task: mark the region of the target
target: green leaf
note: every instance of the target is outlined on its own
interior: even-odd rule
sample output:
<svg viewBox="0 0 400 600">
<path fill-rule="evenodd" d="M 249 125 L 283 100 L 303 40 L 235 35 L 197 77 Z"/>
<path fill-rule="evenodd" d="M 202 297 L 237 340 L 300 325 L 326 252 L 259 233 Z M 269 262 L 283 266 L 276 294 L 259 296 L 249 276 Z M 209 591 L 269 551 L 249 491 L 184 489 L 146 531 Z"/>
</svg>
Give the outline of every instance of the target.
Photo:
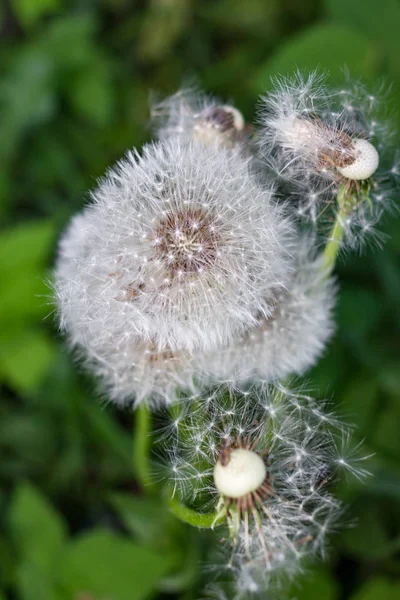
<svg viewBox="0 0 400 600">
<path fill-rule="evenodd" d="M 18 276 L 20 270 L 26 273 L 43 265 L 48 258 L 55 238 L 56 232 L 55 223 L 49 219 L 23 223 L 5 231 L 0 236 L 0 269 L 1 279 L 7 276 Z"/>
<path fill-rule="evenodd" d="M 85 14 L 75 14 L 71 12 L 69 15 L 65 14 L 60 18 L 52 20 L 50 25 L 41 41 L 44 51 L 52 57 L 55 62 L 58 69 L 66 76 L 75 69 L 81 68 L 93 63 L 93 59 L 97 57 L 99 50 L 94 43 L 94 37 L 96 29 L 96 21 L 95 14 L 89 12 Z M 64 83 L 69 84 L 68 78 Z"/>
<path fill-rule="evenodd" d="M 60 8 L 61 3 L 60 0 L 11 0 L 11 6 L 18 20 L 24 28 L 28 28 L 32 27 L 39 20 L 43 17 L 56 11 Z"/>
<path fill-rule="evenodd" d="M 168 555 L 161 556 L 120 536 L 114 534 L 105 530 L 95 530 L 71 543 L 62 562 L 62 580 L 64 589 L 73 598 L 85 592 L 100 599 L 107 598 L 114 600 L 144 600 L 157 586 L 163 576 L 167 574 L 170 567 L 170 560 Z"/>
<path fill-rule="evenodd" d="M 368 38 L 348 27 L 339 25 L 327 24 L 320 24 L 314 26 L 285 44 L 265 65 L 260 68 L 254 79 L 253 89 L 257 92 L 271 87 L 270 77 L 278 75 L 291 75 L 295 69 L 312 70 L 316 69 L 327 70 L 335 78 L 340 77 L 343 68 L 347 67 L 353 75 L 369 76 L 376 70 L 378 57 L 377 49 Z"/>
<path fill-rule="evenodd" d="M 142 543 L 152 544 L 152 541 L 158 539 L 163 530 L 162 527 L 169 516 L 161 502 L 157 498 L 136 497 L 131 494 L 125 493 L 112 493 L 109 498 L 111 504 L 130 533 L 138 537 Z"/>
<path fill-rule="evenodd" d="M 380 412 L 379 419 L 371 436 L 375 446 L 381 453 L 384 450 L 390 454 L 396 459 L 400 456 L 400 440 L 398 424 L 400 421 L 400 404 L 390 404 Z"/>
<path fill-rule="evenodd" d="M 298 600 L 335 600 L 338 596 L 338 585 L 326 569 L 321 568 L 319 569 L 313 569 L 311 573 L 309 573 L 300 581 L 293 586 L 290 596 Z"/>
<path fill-rule="evenodd" d="M 23 483 L 17 488 L 11 505 L 8 519 L 11 535 L 22 562 L 26 561 L 46 572 L 51 572 L 58 561 L 63 547 L 66 535 L 66 526 L 61 517 L 42 494 L 28 483 Z"/>
<path fill-rule="evenodd" d="M 351 24 L 352 27 L 363 34 L 371 40 L 378 40 L 387 51 L 391 57 L 390 65 L 398 74 L 400 70 L 398 58 L 400 51 L 400 40 L 399 36 L 400 26 L 400 3 L 396 0 L 362 0 L 325 0 L 325 5 L 330 16 L 343 25 Z"/>
<path fill-rule="evenodd" d="M 375 424 L 374 418 L 376 405 L 378 401 L 379 393 L 378 381 L 371 373 L 363 372 L 360 377 L 355 377 L 349 381 L 347 386 L 338 399 L 339 403 L 350 418 L 351 422 L 358 426 L 362 433 L 366 431 L 370 423 Z"/>
<path fill-rule="evenodd" d="M 52 250 L 56 232 L 55 222 L 48 220 L 21 224 L 0 234 L 0 317 L 2 332 L 12 321 L 46 315 L 51 312 L 48 299 L 50 292 L 49 288 L 45 283 L 45 266 Z"/>
<path fill-rule="evenodd" d="M 395 583 L 381 577 L 375 577 L 365 584 L 357 594 L 351 596 L 351 600 L 394 600 L 400 597 L 400 583 Z"/>
<path fill-rule="evenodd" d="M 150 497 L 138 497 L 125 493 L 115 493 L 110 495 L 110 501 L 128 531 L 137 538 L 140 543 L 150 547 L 160 553 L 166 553 L 174 562 L 174 566 L 167 578 L 163 578 L 162 585 L 162 591 L 177 592 L 192 584 L 198 573 L 198 565 L 200 560 L 199 551 L 199 540 L 196 531 L 179 522 L 170 512 L 166 506 L 158 498 Z"/>
<path fill-rule="evenodd" d="M 115 96 L 110 74 L 105 63 L 98 61 L 88 65 L 88 68 L 77 73 L 70 81 L 68 87 L 68 92 L 69 100 L 76 112 L 95 124 L 95 125 L 104 126 L 112 120 L 115 110 Z"/>
<path fill-rule="evenodd" d="M 14 561 L 14 557 L 11 552 L 8 542 L 4 539 L 0 537 L 0 587 L 4 584 L 9 585 L 13 581 L 15 568 Z"/>
<path fill-rule="evenodd" d="M 18 591 L 18 598 L 21 600 L 38 600 L 39 598 L 42 600 L 64 600 L 64 599 L 57 590 L 57 586 L 52 576 L 53 574 L 46 571 L 31 562 L 23 562 L 18 566 L 17 575 L 16 587 Z"/>
<path fill-rule="evenodd" d="M 341 533 L 340 540 L 347 553 L 360 559 L 365 561 L 378 560 L 386 557 L 391 554 L 392 548 L 391 541 L 385 527 L 380 505 L 373 501 L 363 498 L 354 504 L 352 513 L 357 515 L 357 526 Z"/>
<path fill-rule="evenodd" d="M 22 394 L 36 389 L 42 381 L 45 375 L 48 371 L 53 360 L 56 346 L 44 331 L 26 329 L 19 332 L 14 332 L 6 338 L 0 336 L 0 376 L 13 388 Z"/>
<path fill-rule="evenodd" d="M 179 524 L 171 515 L 162 502 L 158 498 L 138 497 L 125 493 L 115 493 L 110 495 L 110 502 L 120 517 L 125 526 L 133 535 L 137 536 L 141 543 L 160 548 L 171 545 L 171 539 L 169 535 L 171 521 L 175 527 Z"/>
</svg>

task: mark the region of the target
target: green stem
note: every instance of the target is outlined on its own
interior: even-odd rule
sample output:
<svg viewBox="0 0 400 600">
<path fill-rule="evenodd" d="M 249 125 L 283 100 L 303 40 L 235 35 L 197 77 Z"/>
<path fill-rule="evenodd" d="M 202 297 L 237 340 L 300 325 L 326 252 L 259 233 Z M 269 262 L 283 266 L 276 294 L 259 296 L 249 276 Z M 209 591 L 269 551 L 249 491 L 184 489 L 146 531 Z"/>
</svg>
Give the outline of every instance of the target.
<svg viewBox="0 0 400 600">
<path fill-rule="evenodd" d="M 338 192 L 337 201 L 339 209 L 337 213 L 335 221 L 330 234 L 329 240 L 325 247 L 323 254 L 323 271 L 325 272 L 327 277 L 331 274 L 334 268 L 344 235 L 344 222 L 348 216 L 352 208 L 351 196 L 349 199 L 345 186 L 342 186 Z"/>
<path fill-rule="evenodd" d="M 174 493 L 174 489 L 169 485 L 165 491 L 166 501 L 171 511 L 177 519 L 194 527 L 205 529 L 209 529 L 220 524 L 225 520 L 225 507 L 221 511 L 217 509 L 214 513 L 200 513 L 193 509 L 181 503 Z M 196 415 L 196 422 L 199 423 L 205 418 L 204 411 L 204 406 L 196 400 L 192 400 L 192 410 Z M 180 406 L 177 401 L 170 408 L 171 419 L 175 420 L 180 412 Z M 183 428 L 178 424 L 180 438 L 185 442 L 190 438 L 190 432 Z M 199 462 L 196 466 L 200 471 L 202 466 Z"/>
<path fill-rule="evenodd" d="M 134 469 L 136 477 L 142 488 L 146 491 L 150 491 L 154 486 L 151 476 L 150 456 L 151 442 L 150 436 L 151 432 L 151 414 L 145 405 L 140 405 L 135 413 L 135 423 L 133 439 L 132 454 Z"/>
<path fill-rule="evenodd" d="M 210 529 L 221 524 L 225 519 L 225 511 L 209 513 L 199 513 L 195 510 L 184 505 L 176 498 L 171 495 L 171 490 L 166 491 L 169 495 L 168 504 L 171 511 L 175 516 L 178 519 L 183 522 L 195 527 L 205 529 Z"/>
<path fill-rule="evenodd" d="M 142 404 L 135 413 L 135 423 L 133 439 L 132 455 L 135 474 L 138 481 L 143 489 L 149 493 L 154 492 L 154 482 L 152 482 L 149 454 L 150 456 L 151 442 L 150 436 L 151 430 L 151 412 Z M 195 510 L 184 505 L 174 496 L 172 488 L 167 488 L 165 495 L 168 506 L 177 519 L 194 527 L 205 529 L 209 529 L 219 525 L 225 520 L 225 510 L 218 511 L 211 513 L 199 513 Z"/>
</svg>

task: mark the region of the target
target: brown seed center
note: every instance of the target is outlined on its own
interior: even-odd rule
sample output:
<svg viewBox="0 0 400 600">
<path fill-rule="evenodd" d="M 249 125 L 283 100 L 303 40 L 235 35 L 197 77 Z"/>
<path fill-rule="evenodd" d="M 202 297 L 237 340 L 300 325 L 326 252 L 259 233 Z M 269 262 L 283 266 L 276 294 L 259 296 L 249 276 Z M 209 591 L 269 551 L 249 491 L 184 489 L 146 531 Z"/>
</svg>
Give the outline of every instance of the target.
<svg viewBox="0 0 400 600">
<path fill-rule="evenodd" d="M 188 209 L 169 213 L 161 220 L 155 230 L 153 245 L 157 255 L 166 265 L 172 276 L 181 276 L 193 273 L 198 273 L 210 267 L 215 261 L 217 257 L 218 236 L 216 231 L 215 220 L 212 215 L 200 208 L 188 208 Z"/>
</svg>

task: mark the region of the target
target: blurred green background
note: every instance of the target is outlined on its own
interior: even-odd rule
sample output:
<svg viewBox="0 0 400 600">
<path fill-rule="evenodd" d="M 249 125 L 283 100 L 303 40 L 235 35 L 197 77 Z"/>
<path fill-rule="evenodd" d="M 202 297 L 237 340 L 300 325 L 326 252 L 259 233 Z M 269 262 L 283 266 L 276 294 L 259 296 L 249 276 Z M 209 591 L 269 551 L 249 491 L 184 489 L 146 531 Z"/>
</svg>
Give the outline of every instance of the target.
<svg viewBox="0 0 400 600">
<path fill-rule="evenodd" d="M 272 74 L 292 72 L 296 67 L 329 69 L 333 81 L 340 79 L 342 66 L 375 86 L 383 80 L 393 85 L 384 108 L 394 115 L 394 127 L 400 126 L 400 25 L 400 3 L 396 0 L 154 0 L 148 3 L 119 0 L 14 0 L 0 4 L 0 338 L 0 600 L 141 600 L 154 597 L 198 600 L 205 577 L 198 567 L 209 538 L 176 523 L 155 498 L 144 496 L 131 471 L 131 416 L 101 405 L 95 394 L 93 381 L 78 372 L 56 331 L 48 286 L 56 239 L 71 214 L 80 209 L 95 181 L 126 149 L 149 139 L 149 97 L 154 93 L 163 96 L 194 80 L 207 91 L 232 101 L 252 120 L 256 97 L 269 88 Z M 375 457 L 368 463 L 374 475 L 364 485 L 341 484 L 337 491 L 350 506 L 344 518 L 347 528 L 334 535 L 327 563 L 313 567 L 291 594 L 301 600 L 394 600 L 400 597 L 400 220 L 391 214 L 381 226 L 389 236 L 383 251 L 369 247 L 362 255 L 343 257 L 338 272 L 341 284 L 337 334 L 324 359 L 309 378 L 318 395 L 331 394 L 343 415 L 358 426 L 355 435 Z"/>
</svg>

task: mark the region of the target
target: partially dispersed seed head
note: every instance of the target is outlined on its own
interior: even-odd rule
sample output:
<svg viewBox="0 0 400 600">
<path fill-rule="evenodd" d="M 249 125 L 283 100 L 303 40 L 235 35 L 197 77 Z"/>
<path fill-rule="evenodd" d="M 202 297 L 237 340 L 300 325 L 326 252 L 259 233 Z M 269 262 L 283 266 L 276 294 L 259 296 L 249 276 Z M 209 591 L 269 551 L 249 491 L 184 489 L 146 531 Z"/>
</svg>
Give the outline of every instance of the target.
<svg viewBox="0 0 400 600">
<path fill-rule="evenodd" d="M 204 143 L 208 143 L 218 141 L 224 141 L 225 143 L 231 139 L 231 142 L 244 128 L 245 122 L 242 113 L 233 107 L 226 105 L 215 105 L 205 109 L 197 116 L 193 131 L 194 135 Z"/>
<path fill-rule="evenodd" d="M 333 168 L 344 177 L 351 180 L 365 180 L 371 177 L 378 167 L 379 161 L 379 156 L 377 151 L 371 143 L 364 139 L 355 139 L 343 132 L 336 131 L 318 120 L 314 122 L 307 119 L 296 118 L 285 127 L 286 145 L 296 152 L 305 152 L 309 157 L 317 160 L 317 166 L 322 172 Z"/>
<path fill-rule="evenodd" d="M 390 120 L 383 120 L 380 108 L 386 101 L 386 93 L 382 88 L 377 96 L 371 94 L 364 85 L 356 81 L 347 81 L 345 88 L 332 88 L 321 74 L 315 71 L 305 75 L 298 71 L 291 78 L 281 77 L 275 79 L 273 88 L 263 99 L 262 128 L 257 138 L 265 162 L 281 183 L 290 206 L 295 206 L 298 218 L 308 220 L 317 228 L 320 235 L 330 235 L 331 223 L 336 219 L 339 206 L 336 200 L 338 189 L 344 185 L 355 199 L 351 212 L 346 219 L 342 219 L 343 233 L 341 246 L 351 248 L 361 246 L 367 234 L 379 240 L 379 233 L 375 228 L 386 208 L 391 206 L 395 197 L 397 182 L 395 178 L 397 169 L 387 169 L 393 150 L 393 125 Z M 373 179 L 372 185 L 363 187 L 358 184 Z"/>
<path fill-rule="evenodd" d="M 216 98 L 211 98 L 200 92 L 188 89 L 179 91 L 152 108 L 152 113 L 157 129 L 157 138 L 166 139 L 176 135 L 182 140 L 188 142 L 194 139 L 207 146 L 215 144 L 231 148 L 237 146 L 244 150 L 248 147 L 251 137 L 252 127 L 246 126 L 242 113 L 231 105 L 220 103 Z"/>
<path fill-rule="evenodd" d="M 305 119 L 296 117 L 283 122 L 282 128 L 285 138 L 284 145 L 297 151 L 306 146 L 312 150 L 318 150 L 319 130 L 317 125 L 307 119 Z"/>
<path fill-rule="evenodd" d="M 337 171 L 344 177 L 351 180 L 365 180 L 371 177 L 379 166 L 379 155 L 375 147 L 369 142 L 363 139 L 355 139 L 352 143 L 351 153 L 355 157 L 353 162 L 343 167 L 337 167 Z"/>
<path fill-rule="evenodd" d="M 239 448 L 229 451 L 228 459 L 223 460 L 219 459 L 214 469 L 214 479 L 215 485 L 220 494 L 228 498 L 237 499 L 257 490 L 265 480 L 267 475 L 267 470 L 263 460 L 258 454 L 250 450 Z"/>
<path fill-rule="evenodd" d="M 225 114 L 232 115 L 233 119 L 233 125 L 236 130 L 239 131 L 243 130 L 245 125 L 245 121 L 243 116 L 241 112 L 237 109 L 233 107 L 228 105 L 221 106 L 222 112 L 223 110 Z"/>
</svg>

